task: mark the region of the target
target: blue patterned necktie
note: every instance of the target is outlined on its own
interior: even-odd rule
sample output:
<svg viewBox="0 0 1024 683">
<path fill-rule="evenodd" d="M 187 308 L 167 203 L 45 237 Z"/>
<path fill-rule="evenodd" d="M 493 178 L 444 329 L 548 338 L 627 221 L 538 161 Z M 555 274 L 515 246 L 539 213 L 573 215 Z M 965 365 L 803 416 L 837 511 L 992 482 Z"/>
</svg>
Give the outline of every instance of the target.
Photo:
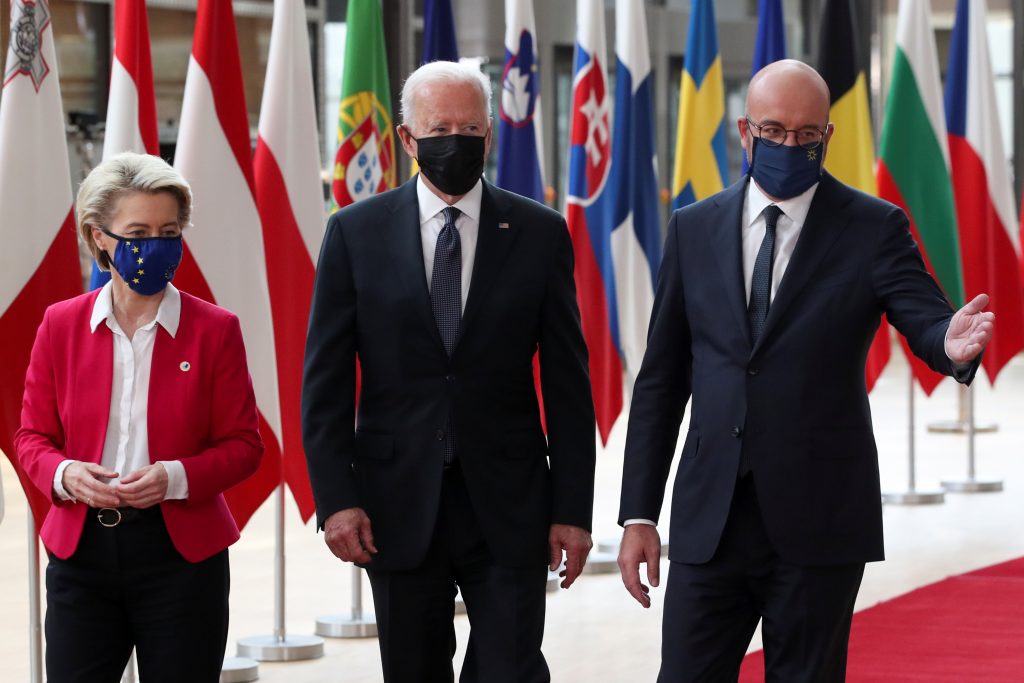
<svg viewBox="0 0 1024 683">
<path fill-rule="evenodd" d="M 443 343 L 448 356 L 452 355 L 457 338 L 461 319 L 462 290 L 461 285 L 461 242 L 459 233 L 455 226 L 455 222 L 461 213 L 459 209 L 449 206 L 442 210 L 444 223 L 437 239 L 431 279 L 430 294 L 431 308 Z M 452 421 L 449 414 L 445 431 L 440 437 L 443 441 L 444 464 L 451 465 L 454 461 L 455 451 Z"/>
<path fill-rule="evenodd" d="M 749 321 L 752 343 L 756 344 L 764 328 L 770 304 L 770 300 L 777 220 L 783 212 L 779 207 L 773 204 L 766 207 L 762 213 L 765 220 L 765 235 L 759 249 L 755 262 L 752 276 L 748 312 Z"/>
</svg>

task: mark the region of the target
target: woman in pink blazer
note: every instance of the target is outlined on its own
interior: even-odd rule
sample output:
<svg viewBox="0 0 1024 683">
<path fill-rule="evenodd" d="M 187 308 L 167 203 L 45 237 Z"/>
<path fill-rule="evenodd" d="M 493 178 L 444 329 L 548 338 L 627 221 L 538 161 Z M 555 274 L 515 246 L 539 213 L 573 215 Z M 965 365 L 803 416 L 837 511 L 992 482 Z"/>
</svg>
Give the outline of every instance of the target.
<svg viewBox="0 0 1024 683">
<path fill-rule="evenodd" d="M 170 283 L 182 254 L 181 231 L 190 221 L 191 193 L 187 182 L 160 158 L 125 152 L 96 167 L 82 183 L 77 200 L 78 230 L 102 269 L 111 270 L 111 281 L 101 289 L 50 306 L 37 333 L 26 378 L 21 428 L 14 439 L 21 464 L 38 488 L 51 497 L 52 506 L 40 533 L 51 559 L 47 568 L 46 661 L 49 683 L 118 681 L 134 646 L 143 681 L 217 682 L 227 639 L 229 572 L 227 550 L 240 536 L 222 493 L 254 472 L 263 453 L 255 401 L 238 319 L 229 312 L 175 289 Z"/>
</svg>

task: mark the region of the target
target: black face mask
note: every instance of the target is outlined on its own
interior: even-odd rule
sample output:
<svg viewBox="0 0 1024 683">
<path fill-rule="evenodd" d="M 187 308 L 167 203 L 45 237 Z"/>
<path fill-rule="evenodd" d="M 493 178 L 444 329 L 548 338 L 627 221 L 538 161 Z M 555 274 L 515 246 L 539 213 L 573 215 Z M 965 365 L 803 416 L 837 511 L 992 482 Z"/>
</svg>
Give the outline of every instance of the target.
<svg viewBox="0 0 1024 683">
<path fill-rule="evenodd" d="M 454 196 L 466 194 L 481 177 L 484 165 L 485 137 L 455 134 L 444 136 L 413 138 L 417 143 L 418 152 L 417 161 L 421 171 L 428 180 L 443 193 Z"/>
</svg>

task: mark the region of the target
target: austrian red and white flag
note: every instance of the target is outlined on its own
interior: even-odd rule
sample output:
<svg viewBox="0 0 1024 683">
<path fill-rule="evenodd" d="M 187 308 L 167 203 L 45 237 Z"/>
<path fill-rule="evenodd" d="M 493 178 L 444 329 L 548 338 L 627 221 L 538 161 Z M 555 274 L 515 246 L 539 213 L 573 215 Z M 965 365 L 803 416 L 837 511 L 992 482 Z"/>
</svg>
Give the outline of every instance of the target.
<svg viewBox="0 0 1024 683">
<path fill-rule="evenodd" d="M 160 153 L 148 22 L 144 0 L 116 0 L 115 5 L 115 35 L 103 153 L 104 160 L 118 153 L 126 151 L 156 155 Z"/>
<path fill-rule="evenodd" d="M 300 403 L 304 350 L 316 260 L 324 229 L 324 202 L 321 178 L 312 70 L 304 4 L 299 0 L 276 0 L 254 162 L 256 196 L 262 227 L 274 327 L 282 425 L 282 466 L 284 478 L 292 492 L 304 522 L 316 511 L 302 445 Z"/>
<path fill-rule="evenodd" d="M 25 375 L 36 332 L 47 305 L 82 293 L 82 278 L 74 223 L 72 189 L 49 0 L 13 0 L 10 5 L 11 13 L 10 41 L 3 70 L 0 103 L 0 304 L 0 338 L 3 348 L 3 360 L 0 364 L 0 449 L 11 459 L 28 497 L 38 528 L 49 508 L 49 500 L 26 478 L 17 463 L 12 440 L 19 426 Z"/>
<path fill-rule="evenodd" d="M 175 165 L 191 185 L 193 196 L 192 227 L 185 231 L 185 242 L 191 257 L 184 259 L 174 281 L 183 290 L 231 310 L 239 317 L 260 415 L 260 431 L 267 448 L 259 470 L 250 478 L 229 490 L 225 495 L 237 523 L 242 527 L 281 481 L 281 418 L 273 329 L 260 216 L 255 202 L 255 187 L 246 104 L 231 0 L 199 0 L 192 51 L 186 78 Z"/>
</svg>

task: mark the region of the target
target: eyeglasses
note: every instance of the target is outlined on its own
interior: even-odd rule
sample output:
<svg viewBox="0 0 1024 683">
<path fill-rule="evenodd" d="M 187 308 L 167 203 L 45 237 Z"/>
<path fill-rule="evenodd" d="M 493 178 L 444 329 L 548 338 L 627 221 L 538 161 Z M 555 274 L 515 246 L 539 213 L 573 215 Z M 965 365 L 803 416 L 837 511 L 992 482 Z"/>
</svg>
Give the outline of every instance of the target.
<svg viewBox="0 0 1024 683">
<path fill-rule="evenodd" d="M 816 149 L 822 142 L 827 131 L 810 126 L 797 129 L 786 129 L 780 125 L 772 123 L 761 125 L 754 123 L 747 115 L 746 120 L 749 126 L 757 129 L 757 135 L 763 144 L 770 147 L 776 147 L 784 144 L 789 134 L 793 133 L 798 145 L 805 149 Z"/>
</svg>

